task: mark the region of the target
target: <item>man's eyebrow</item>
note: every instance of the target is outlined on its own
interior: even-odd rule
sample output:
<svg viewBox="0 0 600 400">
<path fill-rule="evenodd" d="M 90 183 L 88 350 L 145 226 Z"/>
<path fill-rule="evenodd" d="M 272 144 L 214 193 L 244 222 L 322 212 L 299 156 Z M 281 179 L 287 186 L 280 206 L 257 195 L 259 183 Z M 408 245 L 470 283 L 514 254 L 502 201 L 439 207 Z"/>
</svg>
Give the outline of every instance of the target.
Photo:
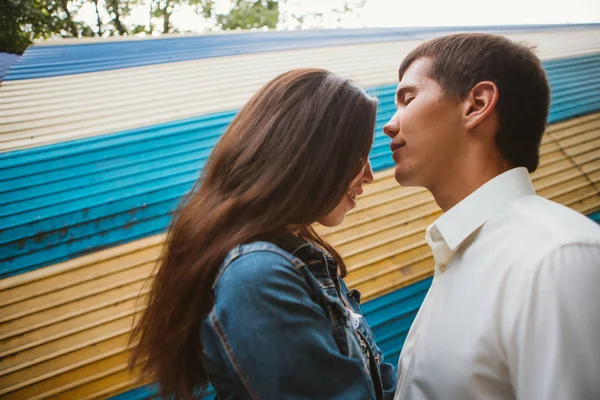
<svg viewBox="0 0 600 400">
<path fill-rule="evenodd" d="M 411 92 L 416 90 L 416 86 L 412 85 L 406 85 L 402 86 L 399 86 L 396 93 L 395 102 L 396 105 L 402 101 L 404 96 L 406 92 Z"/>
</svg>

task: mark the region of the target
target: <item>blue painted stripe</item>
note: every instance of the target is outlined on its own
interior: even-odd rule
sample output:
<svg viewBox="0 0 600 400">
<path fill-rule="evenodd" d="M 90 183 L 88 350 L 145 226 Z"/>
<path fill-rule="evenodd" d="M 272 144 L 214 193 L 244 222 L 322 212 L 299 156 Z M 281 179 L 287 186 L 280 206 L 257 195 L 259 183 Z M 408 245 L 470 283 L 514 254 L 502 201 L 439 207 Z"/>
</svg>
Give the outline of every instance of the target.
<svg viewBox="0 0 600 400">
<path fill-rule="evenodd" d="M 157 398 L 157 388 L 153 385 L 147 385 L 137 388 L 133 389 L 110 398 L 112 400 L 142 400 L 153 399 Z"/>
<path fill-rule="evenodd" d="M 231 111 L 107 135 L 19 151 L 0 154 L 0 277 L 17 274 L 111 246 L 162 232 L 168 224 L 171 213 L 182 195 L 190 189 L 212 148 L 235 114 Z M 600 54 L 582 57 L 544 62 L 552 89 L 552 104 L 549 122 L 556 122 L 600 110 Z M 374 145 L 370 155 L 375 170 L 379 171 L 393 166 L 389 148 L 389 139 L 382 132 L 383 126 L 394 112 L 394 84 L 370 89 L 380 100 Z"/>
<path fill-rule="evenodd" d="M 0 82 L 1 82 L 6 74 L 14 63 L 18 61 L 21 57 L 21 56 L 14 54 L 10 53 L 0 52 Z"/>
<path fill-rule="evenodd" d="M 156 385 L 146 385 L 120 394 L 116 396 L 111 397 L 110 400 L 141 400 L 160 399 Z M 216 398 L 214 389 L 210 385 L 207 390 L 206 395 L 201 398 L 204 400 L 212 400 Z"/>
<path fill-rule="evenodd" d="M 418 311 L 431 284 L 432 278 L 428 278 L 411 285 L 370 301 L 360 307 L 375 336 L 378 345 L 384 354 L 384 359 L 393 364 L 397 363 L 403 345 L 411 325 Z"/>
<path fill-rule="evenodd" d="M 71 45 L 39 46 L 30 47 L 24 54 L 23 58 L 10 70 L 5 79 L 10 80 L 28 79 L 102 71 L 189 60 L 283 50 L 351 44 L 407 40 L 429 37 L 442 32 L 473 31 L 503 33 L 528 32 L 580 28 L 597 28 L 600 24 L 583 24 L 579 25 L 537 25 L 470 27 L 384 28 L 290 31 L 192 36 L 177 38 L 91 43 Z"/>
<path fill-rule="evenodd" d="M 400 352 L 411 325 L 422 302 L 431 284 L 432 278 L 428 278 L 411 285 L 365 303 L 361 307 L 362 311 L 374 334 L 378 345 L 384 354 L 384 360 L 394 365 L 398 362 Z M 157 397 L 156 387 L 149 385 L 126 392 L 110 399 L 115 400 L 139 400 Z M 213 388 L 203 399 L 212 399 L 214 395 Z"/>
</svg>

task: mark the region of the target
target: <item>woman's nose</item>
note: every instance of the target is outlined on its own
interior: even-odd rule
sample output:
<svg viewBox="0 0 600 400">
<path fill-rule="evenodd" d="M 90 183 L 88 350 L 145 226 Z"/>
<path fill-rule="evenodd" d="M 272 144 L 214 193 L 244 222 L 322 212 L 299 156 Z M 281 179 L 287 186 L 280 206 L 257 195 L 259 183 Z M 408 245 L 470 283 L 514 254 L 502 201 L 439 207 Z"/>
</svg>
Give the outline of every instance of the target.
<svg viewBox="0 0 600 400">
<path fill-rule="evenodd" d="M 361 181 L 366 184 L 373 182 L 374 179 L 372 167 L 370 161 L 371 160 L 367 160 L 363 174 L 361 178 Z"/>
</svg>

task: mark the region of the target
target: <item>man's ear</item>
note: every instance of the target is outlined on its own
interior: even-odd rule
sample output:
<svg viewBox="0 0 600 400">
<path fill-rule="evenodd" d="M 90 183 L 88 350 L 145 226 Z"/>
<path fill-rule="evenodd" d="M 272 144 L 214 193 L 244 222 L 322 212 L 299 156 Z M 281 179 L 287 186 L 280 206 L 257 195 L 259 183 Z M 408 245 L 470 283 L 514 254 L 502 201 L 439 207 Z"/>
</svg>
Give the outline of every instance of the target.
<svg viewBox="0 0 600 400">
<path fill-rule="evenodd" d="M 475 128 L 487 118 L 494 110 L 499 97 L 499 93 L 496 84 L 490 81 L 482 81 L 475 85 L 468 94 L 464 102 L 464 112 L 463 116 L 465 121 L 465 127 L 470 130 Z"/>
</svg>

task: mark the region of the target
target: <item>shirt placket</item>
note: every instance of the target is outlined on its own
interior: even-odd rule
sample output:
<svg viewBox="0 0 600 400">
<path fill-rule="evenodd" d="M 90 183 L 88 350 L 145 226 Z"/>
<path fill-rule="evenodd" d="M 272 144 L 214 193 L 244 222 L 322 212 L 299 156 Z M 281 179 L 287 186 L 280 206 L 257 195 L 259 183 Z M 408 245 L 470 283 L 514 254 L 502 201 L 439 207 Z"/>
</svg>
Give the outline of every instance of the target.
<svg viewBox="0 0 600 400">
<path fill-rule="evenodd" d="M 398 386 L 400 390 L 400 395 L 396 398 L 400 400 L 405 399 L 411 384 L 416 355 L 418 350 L 418 346 L 422 331 L 426 329 L 431 317 L 432 311 L 437 295 L 437 279 L 434 278 L 427 297 L 427 301 L 423 303 L 422 307 L 426 307 L 421 310 L 421 320 L 416 327 L 412 349 L 409 355 L 409 361 L 406 370 L 399 379 Z"/>
</svg>

